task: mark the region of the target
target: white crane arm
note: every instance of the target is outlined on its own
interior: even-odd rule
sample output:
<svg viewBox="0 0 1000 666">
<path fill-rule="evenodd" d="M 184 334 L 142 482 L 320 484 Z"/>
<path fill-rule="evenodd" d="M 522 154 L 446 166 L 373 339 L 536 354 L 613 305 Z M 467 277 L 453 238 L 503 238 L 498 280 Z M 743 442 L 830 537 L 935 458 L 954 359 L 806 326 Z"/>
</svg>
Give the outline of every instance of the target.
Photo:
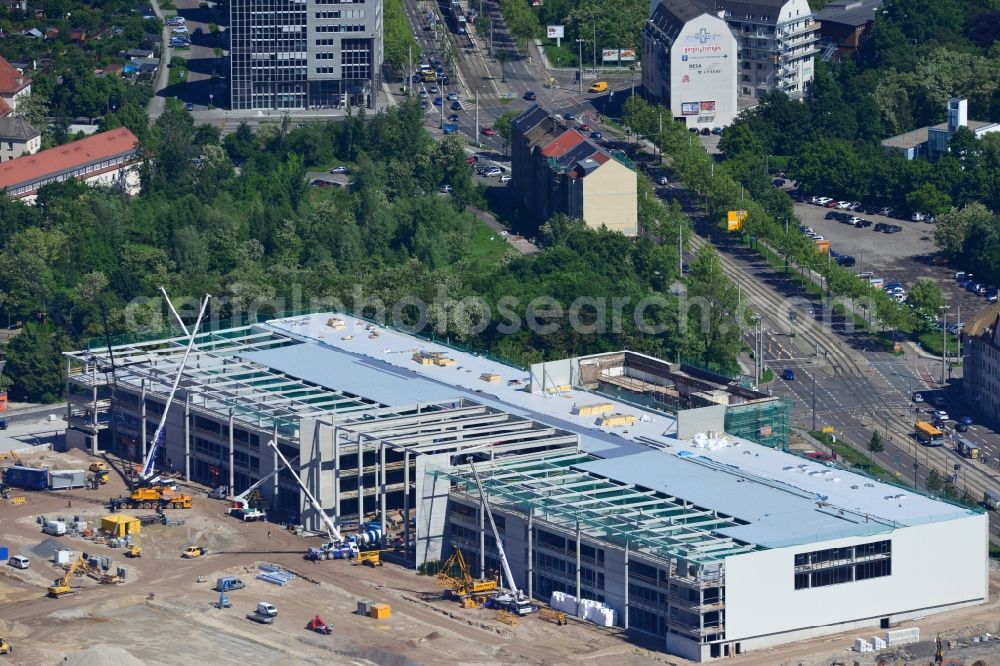
<svg viewBox="0 0 1000 666">
<path fill-rule="evenodd" d="M 473 472 L 484 509 L 493 533 L 508 587 L 515 596 L 520 598 L 521 594 L 517 586 L 510 568 L 496 524 L 491 511 L 477 471 L 471 457 L 467 460 Z"/>
<path fill-rule="evenodd" d="M 211 295 L 207 294 L 203 302 L 196 322 L 190 332 L 188 343 L 174 379 L 171 390 L 167 398 L 158 427 L 154 434 L 153 439 L 141 472 L 139 476 L 141 481 L 146 482 L 150 480 L 153 475 L 156 454 L 162 443 L 165 425 L 169 410 L 175 395 L 186 365 L 187 361 L 194 346 L 197 333 L 206 311 Z"/>
<path fill-rule="evenodd" d="M 341 542 L 343 538 L 339 530 L 331 518 L 327 515 L 313 495 L 295 471 L 274 440 L 269 440 L 268 445 L 272 447 L 298 483 L 300 487 L 306 495 L 312 507 L 324 521 L 331 541 L 337 542 Z"/>
</svg>

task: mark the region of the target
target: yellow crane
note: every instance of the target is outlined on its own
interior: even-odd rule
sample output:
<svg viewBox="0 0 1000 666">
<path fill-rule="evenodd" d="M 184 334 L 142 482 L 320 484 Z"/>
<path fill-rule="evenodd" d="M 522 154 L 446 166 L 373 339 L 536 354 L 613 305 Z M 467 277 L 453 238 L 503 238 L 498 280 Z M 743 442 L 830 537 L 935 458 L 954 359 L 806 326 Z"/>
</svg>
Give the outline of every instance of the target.
<svg viewBox="0 0 1000 666">
<path fill-rule="evenodd" d="M 478 579 L 473 577 L 460 549 L 456 547 L 453 553 L 445 563 L 444 568 L 437 575 L 438 582 L 444 586 L 449 588 L 452 595 L 463 601 L 471 597 L 492 595 L 497 592 L 499 585 L 495 579 Z M 451 573 L 456 567 L 460 573 L 460 578 L 453 577 Z"/>
<path fill-rule="evenodd" d="M 74 593 L 74 591 L 70 586 L 70 581 L 74 573 L 82 567 L 85 571 L 88 567 L 88 559 L 86 553 L 81 553 L 80 557 L 68 567 L 65 575 L 61 578 L 55 579 L 53 585 L 48 588 L 48 596 L 55 598 L 59 598 L 66 595 Z"/>
</svg>

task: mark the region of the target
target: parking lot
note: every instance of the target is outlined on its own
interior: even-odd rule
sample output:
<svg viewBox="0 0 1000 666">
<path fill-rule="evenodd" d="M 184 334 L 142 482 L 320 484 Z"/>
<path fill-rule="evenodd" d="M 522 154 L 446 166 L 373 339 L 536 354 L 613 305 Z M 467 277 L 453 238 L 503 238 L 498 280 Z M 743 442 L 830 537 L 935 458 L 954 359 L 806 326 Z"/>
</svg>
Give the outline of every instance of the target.
<svg viewBox="0 0 1000 666">
<path fill-rule="evenodd" d="M 187 61 L 187 79 L 176 90 L 169 88 L 165 91 L 168 96 L 176 96 L 198 109 L 225 102 L 224 60 L 216 55 L 216 49 L 225 48 L 225 25 L 227 21 L 226 12 L 219 10 L 213 2 L 202 8 L 200 0 L 176 0 L 177 15 L 184 17 L 190 46 L 186 48 L 174 48 L 172 56 L 183 58 Z M 213 23 L 219 32 L 212 32 Z"/>
<path fill-rule="evenodd" d="M 876 214 L 852 213 L 872 222 L 872 227 L 858 228 L 825 217 L 831 209 L 797 201 L 794 205 L 795 214 L 801 224 L 811 227 L 828 241 L 834 251 L 853 256 L 857 262 L 853 268 L 858 272 L 869 271 L 888 282 L 895 281 L 901 282 L 907 290 L 919 278 L 933 279 L 941 289 L 950 308 L 949 317 L 955 318 L 958 304 L 966 314 L 962 317 L 965 321 L 987 305 L 987 301 L 960 288 L 954 279 L 955 269 L 932 263 L 937 251 L 933 241 L 934 225 L 891 218 Z M 877 223 L 894 224 L 902 227 L 902 231 L 892 234 L 873 231 Z"/>
</svg>

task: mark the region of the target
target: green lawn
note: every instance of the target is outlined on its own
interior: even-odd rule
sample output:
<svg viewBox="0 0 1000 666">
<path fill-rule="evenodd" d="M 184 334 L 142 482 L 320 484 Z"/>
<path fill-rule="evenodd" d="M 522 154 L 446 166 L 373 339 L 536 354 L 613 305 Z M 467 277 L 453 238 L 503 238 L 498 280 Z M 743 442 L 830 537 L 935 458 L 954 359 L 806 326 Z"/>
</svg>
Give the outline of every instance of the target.
<svg viewBox="0 0 1000 666">
<path fill-rule="evenodd" d="M 920 335 L 917 339 L 924 350 L 935 355 L 941 355 L 943 347 L 942 334 L 940 331 L 933 331 Z M 947 334 L 949 355 L 957 356 L 960 350 L 960 346 L 958 341 L 952 334 Z"/>
<path fill-rule="evenodd" d="M 834 442 L 831 434 L 815 431 L 810 433 L 813 437 L 822 442 L 834 450 L 840 459 L 849 466 L 857 467 L 880 480 L 892 482 L 899 485 L 909 485 L 900 477 L 876 464 L 872 464 L 868 455 L 841 441 Z"/>
<path fill-rule="evenodd" d="M 578 52 L 568 43 L 564 43 L 561 47 L 557 47 L 554 40 L 550 40 L 543 44 L 545 54 L 552 67 L 578 67 Z"/>
<path fill-rule="evenodd" d="M 187 78 L 186 60 L 183 58 L 177 58 L 173 58 L 169 68 L 168 86 L 173 86 L 183 83 Z"/>
<path fill-rule="evenodd" d="M 471 229 L 470 244 L 467 258 L 477 263 L 484 264 L 496 264 L 507 251 L 511 248 L 507 241 L 485 223 L 477 219 L 473 219 Z"/>
</svg>

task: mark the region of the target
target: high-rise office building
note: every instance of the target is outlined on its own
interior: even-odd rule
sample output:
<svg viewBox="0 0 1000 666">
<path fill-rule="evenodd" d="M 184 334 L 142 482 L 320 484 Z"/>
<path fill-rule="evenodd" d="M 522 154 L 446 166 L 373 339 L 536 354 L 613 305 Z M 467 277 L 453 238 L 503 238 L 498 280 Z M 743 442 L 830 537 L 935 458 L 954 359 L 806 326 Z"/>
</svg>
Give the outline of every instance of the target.
<svg viewBox="0 0 1000 666">
<path fill-rule="evenodd" d="M 344 106 L 374 106 L 377 90 L 381 84 L 380 72 L 383 59 L 383 0 L 230 0 L 230 75 L 231 105 L 232 109 L 311 109 Z"/>
</svg>

